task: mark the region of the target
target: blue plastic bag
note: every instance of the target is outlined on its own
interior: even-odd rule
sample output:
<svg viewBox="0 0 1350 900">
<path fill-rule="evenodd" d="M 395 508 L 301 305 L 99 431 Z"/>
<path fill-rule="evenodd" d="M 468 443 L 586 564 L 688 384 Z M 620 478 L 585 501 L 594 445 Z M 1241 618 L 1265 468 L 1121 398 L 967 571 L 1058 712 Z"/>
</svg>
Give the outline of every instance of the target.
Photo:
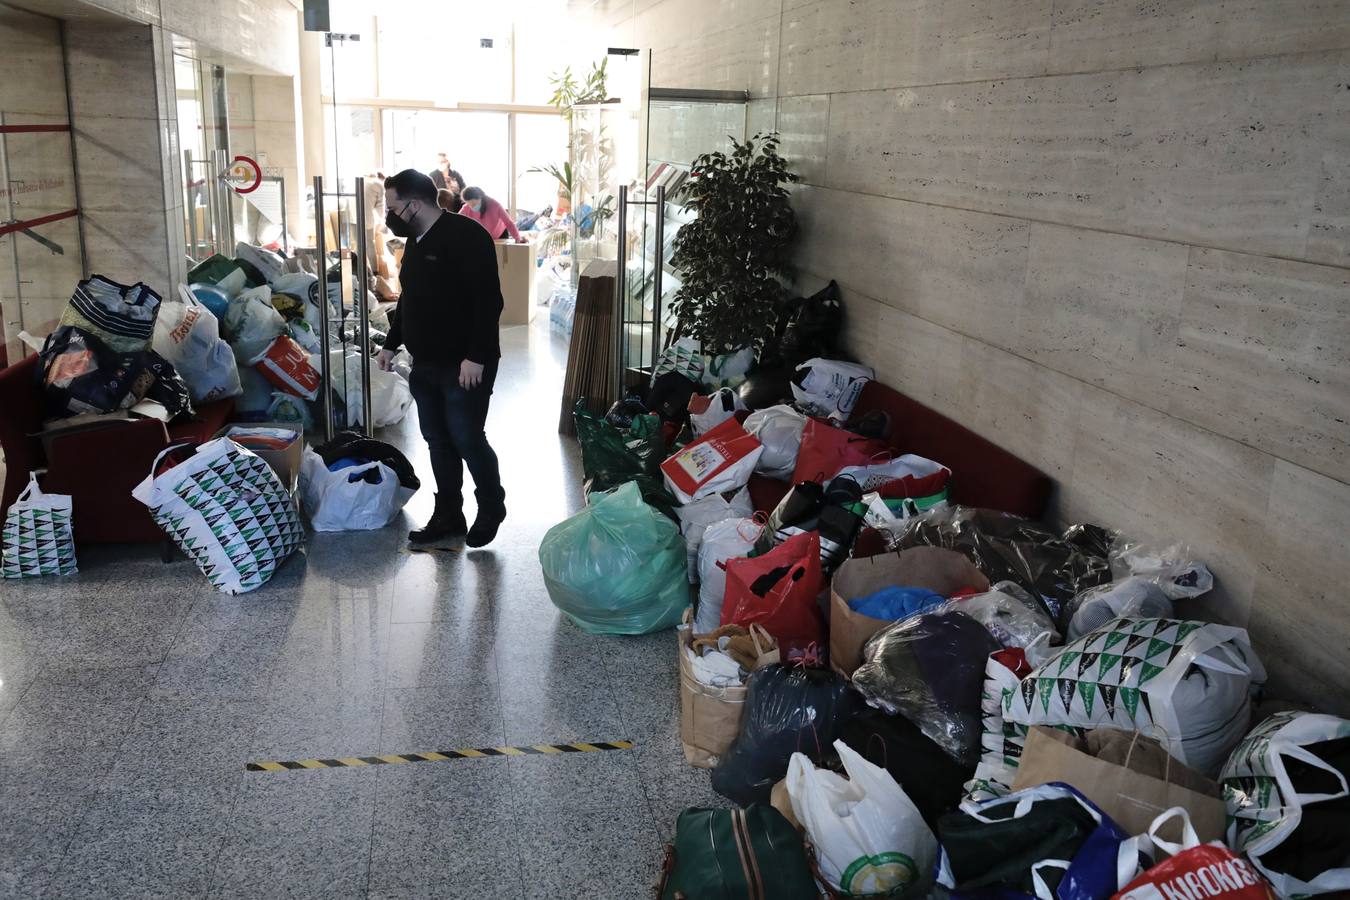
<svg viewBox="0 0 1350 900">
<path fill-rule="evenodd" d="M 848 601 L 848 606 L 852 611 L 874 618 L 889 621 L 896 621 L 925 612 L 945 602 L 945 597 L 923 588 L 888 586 L 868 595 Z"/>
<path fill-rule="evenodd" d="M 540 545 L 539 556 L 550 600 L 584 631 L 601 634 L 642 634 L 676 626 L 690 602 L 685 543 L 677 525 L 644 501 L 638 484 L 629 482 L 610 492 L 590 495 L 590 506 L 549 530 Z"/>
</svg>

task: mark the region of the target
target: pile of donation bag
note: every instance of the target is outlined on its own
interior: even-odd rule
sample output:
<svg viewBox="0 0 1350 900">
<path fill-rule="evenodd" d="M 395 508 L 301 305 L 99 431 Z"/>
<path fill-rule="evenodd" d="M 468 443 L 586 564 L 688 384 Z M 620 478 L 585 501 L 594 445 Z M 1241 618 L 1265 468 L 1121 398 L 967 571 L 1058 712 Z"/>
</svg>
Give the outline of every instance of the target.
<svg viewBox="0 0 1350 900">
<path fill-rule="evenodd" d="M 369 347 L 358 348 L 352 314 L 343 309 L 338 268 L 327 273 L 322 293 L 319 278 L 273 251 L 240 242 L 232 259 L 217 254 L 194 268 L 172 297 L 163 298 L 146 284 L 122 285 L 98 274 L 81 281 L 41 351 L 36 383 L 46 434 L 104 426 L 133 417 L 153 417 L 168 424 L 197 421 L 195 407 L 231 399 L 235 423 L 204 444 L 168 446 L 132 494 L 219 590 L 235 593 L 260 587 L 303 540 L 294 494 L 299 489 L 315 530 L 377 529 L 390 522 L 419 485 L 409 463 L 390 445 L 341 434 L 326 447 L 304 448 L 302 431 L 322 424 L 320 335 L 325 314 L 334 322 L 330 362 L 337 373 L 331 404 L 339 419 L 346 404 L 360 403 L 361 368 L 381 345 L 388 318 L 375 306 Z M 6 578 L 75 572 L 70 496 L 42 493 L 35 472 L 30 486 L 6 513 L 0 571 Z M 390 372 L 371 365 L 372 427 L 398 422 L 410 404 L 406 353 Z"/>
<path fill-rule="evenodd" d="M 1091 524 L 1059 530 L 1000 511 L 952 505 L 949 485 L 963 474 L 891 443 L 904 425 L 849 414 L 869 371 L 846 361 L 811 356 L 786 378 L 748 366 L 738 386 L 707 378 L 728 368 L 684 342 L 669 349 L 645 395 L 625 397 L 603 419 L 579 403 L 576 416 L 587 483 L 587 507 L 546 535 L 539 554 L 550 596 L 584 630 L 617 635 L 676 628 L 683 753 L 735 807 L 682 812 L 663 867 L 661 897 L 1029 897 L 1071 900 L 1294 897 L 1350 891 L 1350 721 L 1310 712 L 1257 713 L 1266 674 L 1245 630 L 1207 621 L 1187 602 L 1211 589 L 1214 578 L 1184 545 L 1135 539 Z M 747 488 L 755 477 L 787 482 L 775 508 L 756 510 Z"/>
</svg>

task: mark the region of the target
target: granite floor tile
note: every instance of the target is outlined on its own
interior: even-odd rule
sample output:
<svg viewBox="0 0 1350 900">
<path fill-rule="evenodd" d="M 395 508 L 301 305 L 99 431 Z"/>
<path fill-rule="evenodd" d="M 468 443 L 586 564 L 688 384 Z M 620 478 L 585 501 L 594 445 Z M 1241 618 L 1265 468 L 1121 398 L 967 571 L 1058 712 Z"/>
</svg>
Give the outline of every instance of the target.
<svg viewBox="0 0 1350 900">
<path fill-rule="evenodd" d="M 582 815 L 624 807 L 642 808 L 645 797 L 639 779 L 635 756 L 631 750 L 511 757 L 508 763 L 514 800 L 513 808 L 516 815 L 527 816 L 547 810 L 567 810 Z"/>
<path fill-rule="evenodd" d="M 273 897 L 356 898 L 365 896 L 370 856 L 370 839 L 377 786 L 371 769 L 330 769 L 273 773 L 255 773 L 245 779 L 217 860 L 208 895 L 213 898 Z"/>
<path fill-rule="evenodd" d="M 378 770 L 378 798 L 372 835 L 369 892 L 370 897 L 478 898 L 491 897 L 517 898 L 523 896 L 520 862 L 516 856 L 511 813 L 512 782 L 508 772 L 509 760 L 488 758 L 387 767 Z"/>
<path fill-rule="evenodd" d="M 506 742 L 500 697 L 495 686 L 479 683 L 462 685 L 457 689 L 438 687 L 390 690 L 386 692 L 380 740 L 383 753 L 404 753 L 501 746 Z"/>
<path fill-rule="evenodd" d="M 557 743 L 576 741 L 608 741 L 625 739 L 627 735 L 621 720 L 617 703 L 607 681 L 584 681 L 562 678 L 509 676 L 503 678 L 501 692 L 507 744 Z"/>
<path fill-rule="evenodd" d="M 340 695 L 298 690 L 290 695 L 270 698 L 262 703 L 250 750 L 251 761 L 285 760 L 376 755 L 386 752 L 380 746 L 381 721 L 384 699 L 381 691 Z"/>
<path fill-rule="evenodd" d="M 237 779 L 247 761 L 259 718 L 259 709 L 255 702 L 209 698 L 184 699 L 152 697 L 141 706 L 115 759 L 111 780 L 124 788 L 149 792 L 161 790 L 220 791 Z"/>
<path fill-rule="evenodd" d="M 637 805 L 626 805 L 578 817 L 564 810 L 520 815 L 514 822 L 518 851 L 525 873 L 525 897 L 547 900 L 558 897 L 584 897 L 588 900 L 633 900 L 653 895 L 658 881 L 662 848 L 647 808 Z"/>
<path fill-rule="evenodd" d="M 446 622 L 396 623 L 390 626 L 389 661 L 386 672 L 391 689 L 436 686 L 451 688 L 467 684 L 496 683 L 496 667 L 493 655 L 491 628 L 460 629 Z"/>
<path fill-rule="evenodd" d="M 606 636 L 602 650 L 604 665 L 611 678 L 650 675 L 657 673 L 673 673 L 678 671 L 677 645 L 673 630 L 666 630 L 652 634 L 629 636 Z"/>
<path fill-rule="evenodd" d="M 235 629 L 227 631 L 213 631 L 190 623 L 178 637 L 161 667 L 152 695 L 163 697 L 218 697 L 226 699 L 240 699 L 261 695 L 267 691 L 284 636 L 277 629 Z"/>
<path fill-rule="evenodd" d="M 49 889 L 54 897 L 163 898 L 199 897 L 205 894 L 235 798 L 235 791 L 161 791 L 147 792 L 113 790 L 102 792 L 92 805 L 66 853 Z"/>
</svg>

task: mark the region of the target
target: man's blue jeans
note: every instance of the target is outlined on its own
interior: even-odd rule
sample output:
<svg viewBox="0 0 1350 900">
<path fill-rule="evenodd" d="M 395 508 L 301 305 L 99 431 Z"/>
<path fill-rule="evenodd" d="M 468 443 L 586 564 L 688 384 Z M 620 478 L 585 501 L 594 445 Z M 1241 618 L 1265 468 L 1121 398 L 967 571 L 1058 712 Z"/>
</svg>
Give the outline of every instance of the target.
<svg viewBox="0 0 1350 900">
<path fill-rule="evenodd" d="M 409 379 L 411 392 L 417 406 L 420 429 L 429 446 L 431 464 L 437 487 L 437 510 L 447 514 L 462 510 L 463 469 L 466 464 L 473 479 L 479 509 L 502 508 L 505 494 L 501 484 L 498 459 L 488 441 L 484 428 L 498 365 L 496 360 L 485 367 L 481 384 L 470 391 L 459 387 L 459 366 L 415 362 Z"/>
</svg>

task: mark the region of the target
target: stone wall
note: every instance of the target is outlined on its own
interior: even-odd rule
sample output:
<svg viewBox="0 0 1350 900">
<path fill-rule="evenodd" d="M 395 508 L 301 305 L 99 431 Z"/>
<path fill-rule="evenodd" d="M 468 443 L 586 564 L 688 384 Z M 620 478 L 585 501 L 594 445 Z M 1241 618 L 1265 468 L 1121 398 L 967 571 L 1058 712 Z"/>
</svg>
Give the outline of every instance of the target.
<svg viewBox="0 0 1350 900">
<path fill-rule="evenodd" d="M 1279 689 L 1325 707 L 1350 713 L 1350 244 L 1350 6 L 1340 0 L 1184 0 L 1143 4 L 1096 0 L 669 0 L 639 3 L 634 14 L 614 17 L 612 40 L 653 50 L 654 85 L 749 90 L 748 131 L 775 126 L 804 181 L 799 191 L 801 287 L 809 290 L 834 277 L 844 290 L 849 345 L 882 379 L 1010 448 L 1058 479 L 1055 515 L 1062 521 L 1093 520 L 1139 534 L 1185 539 L 1210 563 L 1220 582 L 1202 612 L 1249 627 Z"/>
</svg>

